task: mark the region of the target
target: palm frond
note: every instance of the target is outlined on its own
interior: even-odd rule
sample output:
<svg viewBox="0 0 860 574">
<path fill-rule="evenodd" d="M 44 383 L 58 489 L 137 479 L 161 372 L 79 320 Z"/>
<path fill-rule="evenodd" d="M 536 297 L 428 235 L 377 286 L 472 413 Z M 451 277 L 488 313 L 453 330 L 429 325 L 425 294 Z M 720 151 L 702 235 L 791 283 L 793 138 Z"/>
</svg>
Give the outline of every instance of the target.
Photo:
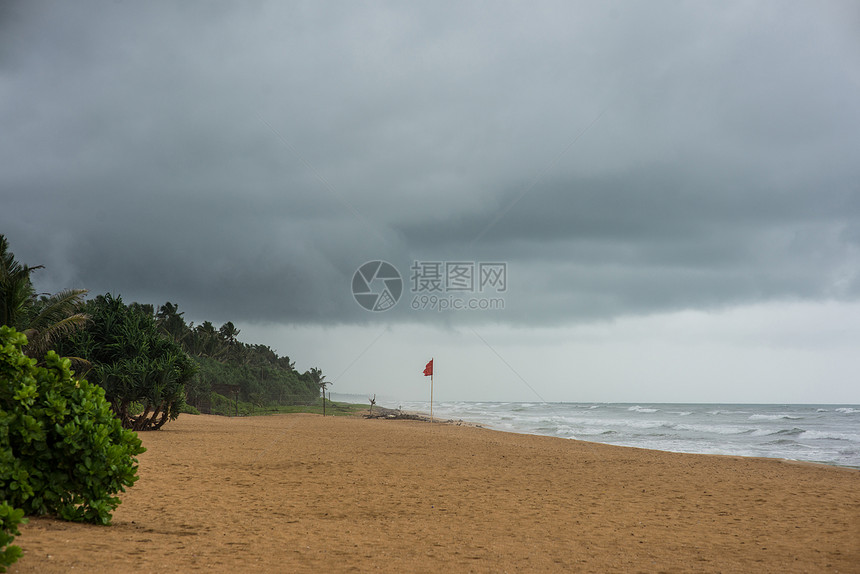
<svg viewBox="0 0 860 574">
<path fill-rule="evenodd" d="M 34 305 L 35 315 L 26 327 L 40 331 L 48 329 L 53 325 L 77 313 L 84 300 L 87 290 L 83 289 L 68 289 L 43 298 Z"/>
<path fill-rule="evenodd" d="M 21 329 L 21 324 L 31 307 L 35 293 L 30 280 L 30 272 L 42 268 L 42 266 L 29 267 L 17 261 L 14 255 L 9 249 L 8 241 L 4 235 L 0 234 L 0 325 L 6 325 Z"/>
<path fill-rule="evenodd" d="M 24 348 L 25 353 L 30 357 L 41 358 L 50 350 L 55 346 L 57 342 L 71 335 L 84 328 L 89 319 L 88 315 L 81 313 L 76 313 L 50 325 L 46 329 L 39 330 L 32 328 L 26 330 L 25 334 L 28 338 L 28 343 Z"/>
<path fill-rule="evenodd" d="M 61 340 L 84 328 L 89 318 L 86 314 L 78 312 L 87 291 L 82 289 L 67 289 L 50 296 L 42 298 L 34 307 L 35 315 L 28 321 L 24 332 L 27 336 L 29 343 L 24 347 L 24 351 L 29 357 L 41 358 Z"/>
</svg>

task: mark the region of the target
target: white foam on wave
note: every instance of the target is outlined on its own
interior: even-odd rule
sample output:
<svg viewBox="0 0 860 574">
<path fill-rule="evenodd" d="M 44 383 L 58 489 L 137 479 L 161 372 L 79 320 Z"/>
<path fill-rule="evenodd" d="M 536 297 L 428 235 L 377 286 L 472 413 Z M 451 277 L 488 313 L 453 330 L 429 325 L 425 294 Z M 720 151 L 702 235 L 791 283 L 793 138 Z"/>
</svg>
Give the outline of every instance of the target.
<svg viewBox="0 0 860 574">
<path fill-rule="evenodd" d="M 490 403 L 453 402 L 434 404 L 434 410 L 439 418 L 461 418 L 501 430 L 539 434 L 661 450 L 785 458 L 794 458 L 860 468 L 860 430 L 854 422 L 860 411 L 858 406 L 817 405 L 792 407 L 787 405 L 716 405 L 576 403 Z M 429 404 L 416 402 L 412 409 L 427 412 Z"/>
<path fill-rule="evenodd" d="M 800 436 L 801 439 L 822 440 L 840 440 L 860 443 L 860 434 L 850 433 L 844 433 L 829 431 L 805 430 Z"/>
<path fill-rule="evenodd" d="M 593 437 L 617 434 L 614 430 L 597 427 L 593 428 L 563 425 L 560 425 L 553 429 L 548 429 L 544 428 L 539 430 L 545 431 L 549 430 L 554 435 L 566 438 L 589 437 Z"/>
<path fill-rule="evenodd" d="M 799 420 L 804 417 L 790 415 L 786 414 L 754 414 L 749 417 L 749 420 Z"/>
<path fill-rule="evenodd" d="M 599 436 L 604 435 L 617 434 L 617 432 L 613 430 L 605 429 L 597 427 L 599 428 L 587 428 L 571 429 L 571 434 L 574 434 L 582 436 Z"/>
<path fill-rule="evenodd" d="M 626 427 L 639 430 L 660 428 L 662 427 L 671 428 L 672 424 L 667 421 L 659 420 L 641 420 L 619 419 L 596 419 L 589 421 L 583 421 L 585 424 L 597 426 L 614 427 Z"/>
<path fill-rule="evenodd" d="M 676 424 L 671 427 L 677 430 L 716 434 L 721 435 L 732 435 L 749 433 L 750 429 L 748 428 L 733 426 L 713 425 L 691 424 Z"/>
<path fill-rule="evenodd" d="M 647 413 L 653 413 L 658 412 L 658 409 L 644 407 L 637 405 L 635 406 L 630 406 L 627 410 L 632 412 Z"/>
<path fill-rule="evenodd" d="M 757 428 L 749 434 L 754 437 L 758 437 L 769 436 L 780 432 L 780 429 L 769 429 Z"/>
</svg>

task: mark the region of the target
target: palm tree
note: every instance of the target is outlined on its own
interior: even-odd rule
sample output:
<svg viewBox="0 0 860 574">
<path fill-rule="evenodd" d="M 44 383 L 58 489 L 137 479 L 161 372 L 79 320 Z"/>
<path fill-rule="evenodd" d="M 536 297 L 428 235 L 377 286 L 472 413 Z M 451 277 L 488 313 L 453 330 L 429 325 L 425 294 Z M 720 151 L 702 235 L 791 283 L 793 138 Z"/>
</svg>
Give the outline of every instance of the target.
<svg viewBox="0 0 860 574">
<path fill-rule="evenodd" d="M 310 369 L 304 374 L 321 389 L 323 401 L 323 411 L 325 414 L 326 388 L 333 383 L 326 380 L 326 377 L 322 374 L 322 370 L 314 367 Z"/>
<path fill-rule="evenodd" d="M 322 370 L 315 367 L 313 367 L 308 370 L 306 374 L 310 379 L 313 382 L 320 386 L 324 390 L 325 386 L 331 384 L 331 383 L 325 380 L 326 377 L 322 374 Z"/>
<path fill-rule="evenodd" d="M 239 360 L 242 349 L 241 345 L 236 338 L 240 332 L 232 322 L 228 321 L 219 328 L 219 337 L 221 344 L 224 359 Z"/>
<path fill-rule="evenodd" d="M 160 306 L 156 315 L 156 322 L 161 332 L 169 337 L 176 342 L 182 344 L 184 339 L 190 334 L 191 330 L 185 323 L 183 318 L 184 312 L 178 312 L 178 305 L 167 301 L 164 305 Z"/>
<path fill-rule="evenodd" d="M 9 249 L 8 241 L 4 235 L 0 234 L 0 325 L 5 325 L 16 328 L 23 315 L 25 315 L 35 296 L 30 277 L 31 272 L 43 266 L 31 267 L 22 264 L 16 260 L 13 253 Z"/>
<path fill-rule="evenodd" d="M 77 311 L 82 305 L 87 290 L 82 289 L 68 289 L 49 296 L 43 296 L 32 307 L 25 325 L 20 325 L 20 330 L 28 337 L 28 344 L 24 347 L 24 351 L 28 356 L 40 359 L 61 340 L 83 328 L 89 319 L 88 315 Z"/>
<path fill-rule="evenodd" d="M 232 322 L 228 321 L 228 322 L 222 325 L 219 330 L 222 339 L 229 345 L 233 345 L 237 341 L 237 337 L 240 332 L 235 326 Z"/>
<path fill-rule="evenodd" d="M 190 330 L 188 339 L 185 341 L 185 348 L 187 352 L 193 355 L 201 357 L 208 357 L 217 360 L 221 360 L 224 350 L 222 347 L 219 332 L 210 321 L 206 321 Z"/>
<path fill-rule="evenodd" d="M 29 267 L 17 261 L 13 253 L 9 250 L 8 240 L 0 233 L 0 324 L 10 326 L 23 333 L 28 337 L 28 342 L 23 351 L 30 357 L 41 358 L 61 339 L 84 327 L 88 318 L 85 314 L 78 312 L 87 290 L 65 290 L 53 295 L 44 295 L 38 299 L 30 278 L 30 273 L 44 266 Z"/>
</svg>

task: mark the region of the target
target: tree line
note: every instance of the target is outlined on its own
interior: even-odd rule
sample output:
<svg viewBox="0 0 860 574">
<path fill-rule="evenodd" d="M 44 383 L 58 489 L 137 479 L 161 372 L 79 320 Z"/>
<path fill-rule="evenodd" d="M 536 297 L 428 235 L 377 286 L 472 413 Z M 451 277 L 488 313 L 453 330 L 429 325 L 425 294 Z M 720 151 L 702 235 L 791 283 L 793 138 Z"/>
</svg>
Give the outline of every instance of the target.
<svg viewBox="0 0 860 574">
<path fill-rule="evenodd" d="M 155 309 L 151 304 L 124 303 L 120 295 L 107 294 L 86 300 L 87 290 L 66 290 L 52 295 L 36 293 L 30 275 L 43 267 L 23 265 L 14 256 L 4 235 L 0 235 L 0 573 L 23 554 L 20 548 L 12 544 L 26 515 L 52 514 L 67 520 L 107 524 L 120 501 L 118 495 L 137 480 L 138 455 L 145 451 L 135 431 L 159 429 L 182 412 L 226 412 L 230 401 L 222 392 L 233 395 L 235 410 L 240 402 L 260 406 L 314 402 L 327 383 L 319 368 L 298 373 L 293 362 L 264 345 L 251 345 L 238 340 L 239 331 L 231 321 L 216 329 L 209 320 L 197 325 L 185 321 L 176 304 L 168 302 Z"/>
<path fill-rule="evenodd" d="M 320 369 L 314 367 L 300 374 L 288 356 L 281 356 L 267 345 L 246 343 L 237 339 L 240 331 L 229 321 L 217 328 L 209 320 L 197 325 L 186 322 L 176 303 L 167 302 L 157 308 L 150 304 L 125 303 L 120 295 L 106 294 L 87 299 L 87 290 L 66 290 L 53 295 L 36 294 L 30 275 L 43 266 L 30 267 L 16 260 L 5 237 L 0 234 L 0 324 L 14 328 L 28 337 L 23 350 L 27 356 L 43 361 L 49 349 L 70 358 L 77 374 L 104 388 L 107 400 L 124 427 L 134 430 L 155 430 L 184 412 L 204 412 L 216 414 L 234 414 L 239 401 L 257 408 L 282 405 L 307 404 L 315 401 L 327 383 Z"/>
<path fill-rule="evenodd" d="M 244 343 L 237 338 L 240 332 L 230 320 L 217 328 L 209 321 L 196 325 L 186 322 L 176 303 L 166 302 L 154 314 L 156 324 L 161 333 L 180 346 L 194 360 L 198 374 L 186 385 L 187 401 L 196 408 L 222 414 L 224 393 L 213 392 L 217 389 L 232 388 L 240 400 L 258 407 L 277 405 L 304 404 L 313 402 L 319 397 L 322 386 L 327 384 L 321 370 L 315 367 L 301 373 L 295 369 L 295 363 L 287 356 L 281 356 L 268 345 Z M 142 306 L 143 312 L 150 313 L 154 310 L 148 306 Z"/>
</svg>

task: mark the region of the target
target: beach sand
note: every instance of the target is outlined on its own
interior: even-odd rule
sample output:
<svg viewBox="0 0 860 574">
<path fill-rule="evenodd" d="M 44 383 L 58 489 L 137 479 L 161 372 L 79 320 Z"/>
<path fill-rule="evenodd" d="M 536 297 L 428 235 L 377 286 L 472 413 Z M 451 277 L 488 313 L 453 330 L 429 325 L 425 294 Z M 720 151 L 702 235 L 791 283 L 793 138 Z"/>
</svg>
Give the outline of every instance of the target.
<svg viewBox="0 0 860 574">
<path fill-rule="evenodd" d="M 140 433 L 147 450 L 140 458 L 140 480 L 125 494 L 109 528 L 34 517 L 16 540 L 26 553 L 10 573 L 122 572 L 153 573 L 201 571 L 336 572 L 396 571 L 425 572 L 860 572 L 860 470 L 766 459 L 668 453 L 426 422 L 300 415 L 241 418 L 184 415 L 157 432 Z"/>
</svg>

